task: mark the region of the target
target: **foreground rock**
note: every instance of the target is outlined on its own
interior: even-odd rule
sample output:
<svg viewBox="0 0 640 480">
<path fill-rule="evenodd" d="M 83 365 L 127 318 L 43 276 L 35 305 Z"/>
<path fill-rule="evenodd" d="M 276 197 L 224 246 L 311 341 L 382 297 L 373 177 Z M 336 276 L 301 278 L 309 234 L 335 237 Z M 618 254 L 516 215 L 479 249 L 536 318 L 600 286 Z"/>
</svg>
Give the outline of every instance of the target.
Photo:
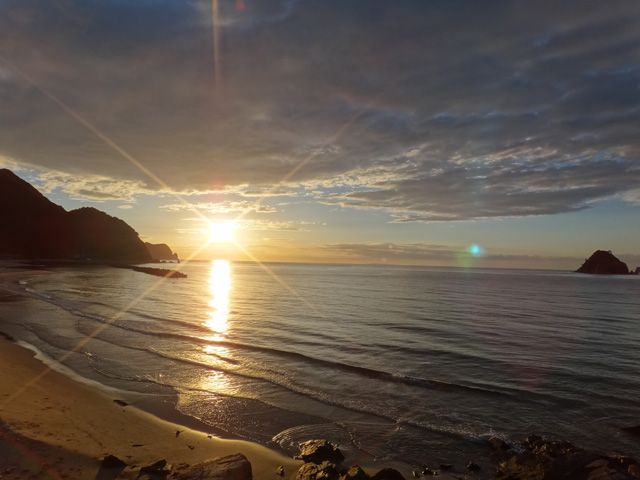
<svg viewBox="0 0 640 480">
<path fill-rule="evenodd" d="M 579 273 L 602 274 L 623 274 L 625 275 L 630 273 L 627 265 L 616 257 L 609 251 L 598 250 L 592 254 L 576 272 Z"/>
<path fill-rule="evenodd" d="M 296 475 L 296 480 L 339 480 L 340 474 L 338 465 L 325 461 L 319 464 L 313 463 L 305 463 L 298 471 Z"/>
<path fill-rule="evenodd" d="M 337 446 L 325 440 L 311 440 L 300 445 L 300 453 L 297 458 L 301 459 L 306 463 L 313 463 L 320 464 L 325 461 L 336 464 L 338 464 L 344 460 L 344 456 L 343 455 Z"/>
<path fill-rule="evenodd" d="M 175 468 L 167 478 L 173 480 L 252 480 L 252 471 L 251 464 L 243 454 L 236 454 L 219 458 L 191 466 L 186 466 L 182 468 Z"/>
<path fill-rule="evenodd" d="M 359 466 L 355 465 L 349 468 L 343 467 L 344 456 L 337 446 L 325 440 L 312 440 L 299 445 L 300 453 L 296 458 L 302 459 L 305 463 L 298 471 L 296 475 L 296 480 L 405 480 L 401 473 L 391 468 L 386 468 L 381 470 L 371 477 Z"/>
<path fill-rule="evenodd" d="M 627 457 L 610 457 L 579 449 L 567 442 L 555 442 L 547 441 L 537 436 L 533 435 L 528 437 L 523 444 L 519 445 L 520 452 L 501 462 L 496 471 L 496 480 L 537 480 L 560 479 L 583 480 L 633 480 L 639 478 L 634 472 L 640 473 L 640 467 L 635 460 Z"/>
</svg>

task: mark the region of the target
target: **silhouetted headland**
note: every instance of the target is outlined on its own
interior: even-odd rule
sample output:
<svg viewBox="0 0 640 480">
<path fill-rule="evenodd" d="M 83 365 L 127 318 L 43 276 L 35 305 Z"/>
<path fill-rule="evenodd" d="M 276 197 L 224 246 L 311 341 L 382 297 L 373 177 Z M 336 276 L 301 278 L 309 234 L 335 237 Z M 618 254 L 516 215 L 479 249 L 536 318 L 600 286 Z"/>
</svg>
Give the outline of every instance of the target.
<svg viewBox="0 0 640 480">
<path fill-rule="evenodd" d="M 611 251 L 598 250 L 591 255 L 576 272 L 579 273 L 600 274 L 611 275 L 624 275 L 633 273 L 629 271 L 627 264 L 621 261 L 611 253 Z"/>
<path fill-rule="evenodd" d="M 0 231 L 0 257 L 28 260 L 50 260 L 99 263 L 117 262 L 136 263 L 148 263 L 158 259 L 178 260 L 177 256 L 164 244 L 155 245 L 143 243 L 135 230 L 122 220 L 92 207 L 83 207 L 69 212 L 47 199 L 34 187 L 7 169 L 0 169 L 0 223 L 3 227 Z"/>
</svg>

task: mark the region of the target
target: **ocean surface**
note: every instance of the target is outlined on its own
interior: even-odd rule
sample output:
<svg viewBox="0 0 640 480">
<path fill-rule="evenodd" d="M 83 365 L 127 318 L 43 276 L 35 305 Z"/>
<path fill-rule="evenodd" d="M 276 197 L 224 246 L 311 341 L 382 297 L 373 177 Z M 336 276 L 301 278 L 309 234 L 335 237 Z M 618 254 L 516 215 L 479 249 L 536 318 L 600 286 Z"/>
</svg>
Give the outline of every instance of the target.
<svg viewBox="0 0 640 480">
<path fill-rule="evenodd" d="M 36 276 L 6 287 L 27 297 L 19 302 L 0 303 L 0 329 L 37 349 L 45 359 L 62 359 L 62 364 L 82 377 L 119 390 L 117 394 L 150 409 L 180 412 L 183 419 L 196 418 L 217 433 L 258 442 L 293 455 L 299 441 L 324 437 L 339 444 L 352 462 L 398 462 L 409 466 L 445 462 L 463 465 L 472 458 L 486 463 L 490 452 L 485 440 L 494 435 L 513 443 L 531 433 L 567 439 L 579 446 L 640 457 L 640 441 L 619 428 L 640 424 L 640 276 L 588 276 L 568 272 L 447 268 L 290 264 L 257 264 L 219 261 L 182 266 L 189 278 L 167 280 L 127 270 L 102 267 L 57 268 L 52 275 Z"/>
</svg>

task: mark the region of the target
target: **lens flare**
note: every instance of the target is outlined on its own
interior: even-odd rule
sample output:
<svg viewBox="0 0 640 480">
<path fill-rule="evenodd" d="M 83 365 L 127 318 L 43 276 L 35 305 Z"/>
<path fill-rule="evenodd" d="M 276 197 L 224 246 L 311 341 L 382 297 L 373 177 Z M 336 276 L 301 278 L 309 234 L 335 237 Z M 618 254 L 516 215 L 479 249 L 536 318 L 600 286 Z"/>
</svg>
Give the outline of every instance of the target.
<svg viewBox="0 0 640 480">
<path fill-rule="evenodd" d="M 476 256 L 480 256 L 483 252 L 482 248 L 478 245 L 476 244 L 472 244 L 468 249 L 468 251 L 471 255 Z"/>
</svg>

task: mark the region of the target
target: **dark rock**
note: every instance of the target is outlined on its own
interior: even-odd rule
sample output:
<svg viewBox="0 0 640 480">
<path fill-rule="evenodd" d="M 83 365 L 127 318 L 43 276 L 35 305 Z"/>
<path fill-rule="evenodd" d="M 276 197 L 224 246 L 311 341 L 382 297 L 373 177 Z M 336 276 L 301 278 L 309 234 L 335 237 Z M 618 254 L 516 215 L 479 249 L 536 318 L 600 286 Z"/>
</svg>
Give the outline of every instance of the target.
<svg viewBox="0 0 640 480">
<path fill-rule="evenodd" d="M 139 472 L 138 479 L 143 480 L 161 480 L 165 479 L 170 472 L 170 469 L 166 469 L 167 463 L 165 459 L 162 459 L 148 466 L 142 467 Z"/>
<path fill-rule="evenodd" d="M 497 437 L 491 437 L 488 441 L 489 446 L 496 452 L 505 452 L 509 449 L 509 445 L 503 440 Z"/>
<path fill-rule="evenodd" d="M 476 463 L 473 461 L 469 461 L 466 468 L 472 471 L 476 471 L 480 470 L 480 466 Z"/>
<path fill-rule="evenodd" d="M 279 466 L 276 471 L 276 474 L 280 476 L 284 476 L 285 472 L 285 470 L 283 466 Z"/>
<path fill-rule="evenodd" d="M 446 464 L 440 464 L 440 468 L 443 470 L 451 470 L 453 469 L 453 465 L 452 464 L 448 464 L 444 463 Z"/>
<path fill-rule="evenodd" d="M 101 466 L 108 469 L 121 468 L 127 467 L 126 463 L 115 456 L 111 455 L 109 455 L 105 457 L 101 463 Z"/>
<path fill-rule="evenodd" d="M 325 461 L 338 464 L 344 460 L 344 456 L 343 455 L 337 446 L 325 440 L 312 440 L 304 443 L 300 444 L 300 453 L 296 458 L 301 459 L 306 463 L 314 463 L 319 464 Z"/>
<path fill-rule="evenodd" d="M 113 402 L 122 407 L 125 407 L 129 404 L 126 402 L 118 399 L 114 399 Z"/>
<path fill-rule="evenodd" d="M 340 480 L 368 480 L 369 476 L 366 473 L 361 467 L 356 465 L 351 467 L 345 474 L 340 477 Z"/>
<path fill-rule="evenodd" d="M 175 434 L 176 439 L 177 438 L 177 436 L 178 438 L 181 433 L 180 429 L 179 431 L 178 429 Z"/>
<path fill-rule="evenodd" d="M 555 442 L 547 441 L 537 436 L 529 436 L 522 445 L 522 451 L 513 455 L 498 466 L 495 478 L 499 480 L 513 480 L 517 479 L 526 480 L 566 479 L 579 480 L 619 480 L 631 478 L 627 472 L 628 465 L 632 464 L 633 460 L 626 457 L 617 457 L 611 458 L 584 450 L 578 449 L 568 442 Z"/>
<path fill-rule="evenodd" d="M 376 473 L 372 478 L 374 480 L 405 480 L 400 472 L 392 468 L 384 468 Z"/>
<path fill-rule="evenodd" d="M 107 455 L 102 461 L 99 469 L 95 478 L 95 480 L 112 480 L 118 477 L 123 470 L 127 467 L 126 463 L 118 458 L 112 455 Z"/>
<path fill-rule="evenodd" d="M 626 264 L 618 259 L 610 251 L 598 250 L 588 259 L 584 263 L 577 271 L 579 273 L 602 274 L 629 274 L 629 270 Z"/>
<path fill-rule="evenodd" d="M 172 480 L 252 480 L 252 472 L 251 465 L 244 455 L 240 454 L 237 454 L 211 460 L 198 464 L 190 466 L 179 472 L 174 472 L 171 477 Z"/>
<path fill-rule="evenodd" d="M 588 473 L 587 480 L 627 480 L 630 478 L 628 474 L 621 472 L 611 468 L 605 467 L 600 467 L 600 468 L 593 470 Z"/>
<path fill-rule="evenodd" d="M 631 464 L 633 465 L 629 465 L 627 469 L 627 473 L 636 478 L 640 478 L 640 465 L 636 464 Z"/>
<path fill-rule="evenodd" d="M 325 461 L 319 464 L 313 463 L 305 463 L 298 471 L 296 475 L 296 480 L 339 480 L 339 473 L 336 465 L 327 461 Z"/>
</svg>

